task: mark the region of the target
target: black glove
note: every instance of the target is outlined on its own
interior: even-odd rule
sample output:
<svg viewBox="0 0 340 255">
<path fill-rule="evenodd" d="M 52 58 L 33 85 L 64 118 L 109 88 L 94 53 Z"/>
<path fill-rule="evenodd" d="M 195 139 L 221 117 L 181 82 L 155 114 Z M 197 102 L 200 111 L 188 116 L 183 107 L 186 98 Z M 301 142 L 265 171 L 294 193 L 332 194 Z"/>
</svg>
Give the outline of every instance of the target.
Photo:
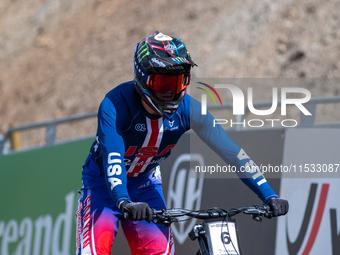
<svg viewBox="0 0 340 255">
<path fill-rule="evenodd" d="M 153 210 L 149 207 L 147 203 L 143 202 L 134 202 L 124 201 L 120 206 L 120 210 L 124 213 L 124 217 L 129 219 L 133 221 L 140 221 L 145 220 L 150 223 L 153 217 Z"/>
<path fill-rule="evenodd" d="M 289 208 L 289 205 L 287 200 L 278 198 L 273 198 L 269 200 L 268 203 L 267 203 L 273 212 L 273 215 L 274 217 L 284 215 L 288 212 Z"/>
</svg>

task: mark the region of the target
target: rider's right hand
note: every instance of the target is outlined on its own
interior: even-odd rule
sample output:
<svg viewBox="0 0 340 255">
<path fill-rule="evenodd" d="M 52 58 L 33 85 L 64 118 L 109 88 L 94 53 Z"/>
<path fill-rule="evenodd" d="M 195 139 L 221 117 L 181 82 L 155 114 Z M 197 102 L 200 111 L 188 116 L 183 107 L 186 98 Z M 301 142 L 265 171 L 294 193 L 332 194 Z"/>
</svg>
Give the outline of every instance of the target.
<svg viewBox="0 0 340 255">
<path fill-rule="evenodd" d="M 153 210 L 149 207 L 147 203 L 143 202 L 137 202 L 123 201 L 119 207 L 122 212 L 124 213 L 124 217 L 127 218 L 127 216 L 130 220 L 135 221 L 140 221 L 145 220 L 150 223 L 153 217 Z"/>
</svg>

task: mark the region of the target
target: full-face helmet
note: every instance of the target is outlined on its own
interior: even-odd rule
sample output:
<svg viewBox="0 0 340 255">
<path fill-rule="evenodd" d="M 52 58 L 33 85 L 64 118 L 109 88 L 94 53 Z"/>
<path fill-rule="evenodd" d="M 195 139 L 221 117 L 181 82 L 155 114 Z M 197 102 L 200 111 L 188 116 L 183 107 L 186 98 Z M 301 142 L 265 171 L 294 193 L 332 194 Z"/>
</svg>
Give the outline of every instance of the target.
<svg viewBox="0 0 340 255">
<path fill-rule="evenodd" d="M 165 35 L 157 31 L 156 33 L 146 38 L 141 42 L 136 45 L 134 55 L 134 85 L 139 94 L 146 103 L 151 108 L 160 115 L 167 119 L 171 119 L 184 98 L 188 86 L 190 82 L 190 71 L 192 66 L 198 66 L 191 58 L 182 40 L 178 38 Z M 175 92 L 175 98 L 171 101 L 163 100 L 156 96 L 154 92 L 162 94 L 170 91 Z"/>
</svg>

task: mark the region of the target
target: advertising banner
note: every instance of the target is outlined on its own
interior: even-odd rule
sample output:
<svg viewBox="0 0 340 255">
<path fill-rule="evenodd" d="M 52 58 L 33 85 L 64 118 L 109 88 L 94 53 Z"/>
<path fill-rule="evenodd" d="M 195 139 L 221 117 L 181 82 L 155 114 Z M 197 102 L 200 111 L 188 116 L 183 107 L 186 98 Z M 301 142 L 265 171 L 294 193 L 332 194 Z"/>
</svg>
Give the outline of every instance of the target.
<svg viewBox="0 0 340 255">
<path fill-rule="evenodd" d="M 81 168 L 92 140 L 81 141 L 52 147 L 13 154 L 0 157 L 0 169 L 1 173 L 0 184 L 0 199 L 1 203 L 0 218 L 0 255 L 28 255 L 32 254 L 57 255 L 75 254 L 75 214 L 78 196 L 77 189 L 81 188 Z"/>
<path fill-rule="evenodd" d="M 332 129 L 291 129 L 286 132 L 286 139 L 284 149 L 283 165 L 292 166 L 292 173 L 282 173 L 280 195 L 289 200 L 290 206 L 290 213 L 285 217 L 278 218 L 278 223 L 276 239 L 276 255 L 325 254 L 340 254 L 340 202 L 339 198 L 340 190 L 340 174 L 339 157 L 340 145 L 339 141 L 340 134 L 340 130 Z"/>
</svg>

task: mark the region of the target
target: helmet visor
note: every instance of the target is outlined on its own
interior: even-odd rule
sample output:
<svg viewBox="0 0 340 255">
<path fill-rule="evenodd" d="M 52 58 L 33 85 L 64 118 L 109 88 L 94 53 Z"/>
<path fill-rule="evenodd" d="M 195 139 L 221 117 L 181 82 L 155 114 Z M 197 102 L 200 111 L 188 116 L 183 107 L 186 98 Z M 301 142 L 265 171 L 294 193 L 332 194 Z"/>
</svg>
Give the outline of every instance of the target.
<svg viewBox="0 0 340 255">
<path fill-rule="evenodd" d="M 173 91 L 177 94 L 187 87 L 189 87 L 188 86 L 190 82 L 190 73 L 186 73 L 188 74 L 174 75 L 166 75 L 154 74 L 148 75 L 147 81 L 146 83 L 149 88 L 162 94 L 169 91 Z"/>
</svg>

